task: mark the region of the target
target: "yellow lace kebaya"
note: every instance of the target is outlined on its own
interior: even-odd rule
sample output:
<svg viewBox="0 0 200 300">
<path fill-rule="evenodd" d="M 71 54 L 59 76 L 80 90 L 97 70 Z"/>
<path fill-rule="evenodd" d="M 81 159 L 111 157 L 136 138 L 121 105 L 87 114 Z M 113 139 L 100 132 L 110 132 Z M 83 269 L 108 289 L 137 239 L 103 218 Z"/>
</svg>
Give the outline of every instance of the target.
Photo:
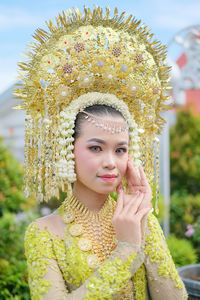
<svg viewBox="0 0 200 300">
<path fill-rule="evenodd" d="M 31 294 L 31 298 L 34 300 L 52 299 L 57 300 L 81 299 L 94 300 L 103 299 L 144 300 L 149 299 L 158 300 L 162 299 L 169 300 L 176 299 L 178 300 L 187 299 L 187 294 L 184 286 L 178 275 L 164 238 L 162 231 L 156 218 L 151 214 L 149 214 L 146 227 L 143 227 L 143 242 L 140 248 L 137 245 L 124 242 L 116 242 L 116 246 L 104 260 L 102 263 L 91 247 L 82 249 L 79 241 L 85 237 L 84 229 L 75 235 L 70 230 L 70 226 L 79 225 L 76 219 L 72 220 L 66 224 L 64 223 L 63 204 L 54 214 L 49 217 L 54 226 L 50 225 L 45 227 L 37 220 L 29 225 L 26 231 L 25 240 L 25 251 L 28 263 L 29 283 Z M 106 210 L 113 200 L 109 199 L 104 205 L 98 214 L 102 214 L 102 210 Z M 51 228 L 57 227 L 57 232 Z"/>
</svg>

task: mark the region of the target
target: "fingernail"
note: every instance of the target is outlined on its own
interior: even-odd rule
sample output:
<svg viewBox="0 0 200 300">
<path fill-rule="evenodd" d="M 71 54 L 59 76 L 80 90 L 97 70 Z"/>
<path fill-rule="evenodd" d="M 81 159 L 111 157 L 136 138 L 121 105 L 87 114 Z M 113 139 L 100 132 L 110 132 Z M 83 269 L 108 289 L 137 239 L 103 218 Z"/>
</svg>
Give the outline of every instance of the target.
<svg viewBox="0 0 200 300">
<path fill-rule="evenodd" d="M 144 193 L 140 190 L 137 190 L 135 193 L 137 196 L 142 195 Z"/>
</svg>

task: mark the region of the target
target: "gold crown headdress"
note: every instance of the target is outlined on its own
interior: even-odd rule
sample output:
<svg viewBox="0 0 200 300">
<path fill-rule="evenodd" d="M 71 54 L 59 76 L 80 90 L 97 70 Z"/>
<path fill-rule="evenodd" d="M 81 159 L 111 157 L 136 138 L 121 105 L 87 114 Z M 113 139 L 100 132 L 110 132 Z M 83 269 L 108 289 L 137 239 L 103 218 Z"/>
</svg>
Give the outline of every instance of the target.
<svg viewBox="0 0 200 300">
<path fill-rule="evenodd" d="M 158 171 L 156 175 L 154 165 L 158 167 L 159 145 L 155 135 L 160 133 L 164 120 L 160 115 L 161 111 L 169 109 L 165 102 L 168 98 L 166 91 L 169 87 L 169 67 L 165 66 L 166 51 L 159 41 L 152 41 L 153 34 L 131 15 L 125 19 L 125 13 L 119 15 L 116 8 L 112 18 L 108 7 L 104 15 L 101 7 L 95 7 L 93 11 L 86 7 L 83 14 L 77 9 L 69 10 L 56 18 L 56 26 L 51 20 L 47 24 L 49 31 L 38 29 L 34 35 L 36 41 L 31 43 L 29 47 L 31 51 L 27 53 L 28 61 L 19 63 L 21 69 L 20 76 L 22 83 L 15 90 L 15 95 L 24 101 L 15 108 L 26 110 L 25 161 L 25 190 L 27 194 L 33 190 L 40 194 L 40 200 L 44 192 L 46 201 L 51 195 L 58 195 L 59 179 L 57 165 L 60 157 L 57 153 L 60 136 L 60 114 L 74 100 L 87 93 L 96 92 L 103 94 L 113 94 L 122 102 L 126 104 L 139 128 L 144 128 L 140 141 L 141 160 L 150 183 L 156 178 L 158 191 Z M 155 152 L 157 157 L 155 162 L 151 154 Z M 109 101 L 105 101 L 101 103 L 109 105 Z M 70 125 L 72 130 L 75 123 Z"/>
</svg>

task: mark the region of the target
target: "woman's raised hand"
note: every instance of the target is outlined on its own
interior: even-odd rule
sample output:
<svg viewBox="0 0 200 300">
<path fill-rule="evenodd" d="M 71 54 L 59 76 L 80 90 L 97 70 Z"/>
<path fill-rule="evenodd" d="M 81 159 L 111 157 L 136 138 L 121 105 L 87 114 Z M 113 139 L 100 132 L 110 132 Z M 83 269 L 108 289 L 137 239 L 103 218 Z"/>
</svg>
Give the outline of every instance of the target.
<svg viewBox="0 0 200 300">
<path fill-rule="evenodd" d="M 127 181 L 129 188 L 130 194 L 126 194 L 123 189 L 121 184 L 118 188 L 118 196 L 116 209 L 113 218 L 113 225 L 116 232 L 116 236 L 119 241 L 123 241 L 140 245 L 142 240 L 141 222 L 144 216 L 145 216 L 150 212 L 151 208 L 151 197 L 152 199 L 151 189 L 147 181 L 142 167 L 139 168 L 140 176 L 137 175 L 137 173 L 129 159 L 127 167 Z"/>
<path fill-rule="evenodd" d="M 147 206 L 145 205 L 151 205 L 152 195 L 152 191 L 150 186 L 148 182 L 147 181 L 146 176 L 143 170 L 142 166 L 139 166 L 139 176 L 138 174 L 132 163 L 130 159 L 128 159 L 127 169 L 126 176 L 127 181 L 130 194 L 134 194 L 135 193 L 138 191 L 142 192 L 144 194 L 144 198 L 141 204 L 140 208 L 143 208 Z"/>
</svg>

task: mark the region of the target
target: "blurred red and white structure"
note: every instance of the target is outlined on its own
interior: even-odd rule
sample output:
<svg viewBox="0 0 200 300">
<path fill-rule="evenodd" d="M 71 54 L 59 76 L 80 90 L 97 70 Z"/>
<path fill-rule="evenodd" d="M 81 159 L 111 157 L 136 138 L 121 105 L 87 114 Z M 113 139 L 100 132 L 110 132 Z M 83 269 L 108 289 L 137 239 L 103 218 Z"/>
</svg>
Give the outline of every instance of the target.
<svg viewBox="0 0 200 300">
<path fill-rule="evenodd" d="M 174 42 L 181 47 L 181 54 L 176 61 L 169 59 L 169 62 L 172 66 L 172 70 L 171 74 L 172 76 L 172 80 L 173 92 L 172 97 L 176 106 L 182 106 L 187 107 L 192 106 L 195 114 L 200 114 L 200 25 L 196 25 L 185 28 L 177 33 L 169 44 L 169 48 Z"/>
</svg>

